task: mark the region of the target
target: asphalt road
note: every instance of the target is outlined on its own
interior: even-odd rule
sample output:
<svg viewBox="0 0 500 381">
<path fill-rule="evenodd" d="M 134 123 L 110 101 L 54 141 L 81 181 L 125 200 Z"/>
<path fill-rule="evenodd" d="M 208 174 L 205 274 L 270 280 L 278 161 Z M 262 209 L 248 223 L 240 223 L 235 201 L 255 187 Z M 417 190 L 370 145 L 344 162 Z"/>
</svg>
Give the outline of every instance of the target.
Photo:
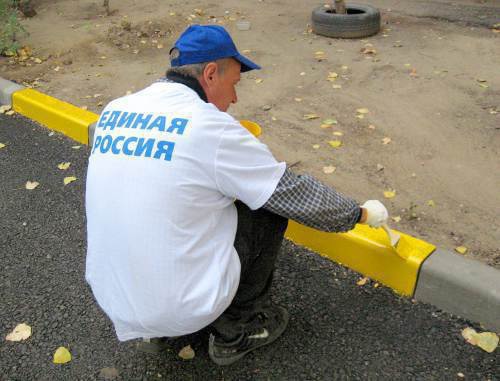
<svg viewBox="0 0 500 381">
<path fill-rule="evenodd" d="M 167 353 L 157 356 L 136 353 L 134 342 L 118 343 L 110 323 L 97 306 L 84 279 L 85 241 L 84 188 L 88 149 L 84 146 L 74 150 L 76 143 L 56 133 L 49 137 L 49 131 L 18 116 L 0 115 L 0 142 L 8 145 L 0 150 L 0 335 L 0 380 L 101 380 L 100 369 L 107 367 L 117 368 L 121 380 L 344 380 L 458 380 L 461 372 L 467 380 L 498 380 L 500 365 L 500 351 L 489 354 L 466 343 L 459 332 L 467 326 L 480 327 L 426 305 L 399 297 L 385 287 L 375 288 L 373 281 L 364 286 L 356 286 L 359 275 L 288 242 L 284 246 L 278 265 L 273 296 L 276 302 L 288 308 L 291 315 L 290 325 L 282 338 L 230 367 L 219 367 L 211 363 L 207 354 L 207 331 L 176 339 Z M 33 326 L 33 336 L 23 342 L 8 342 L 3 339 L 21 321 Z M 61 345 L 70 348 L 74 360 L 64 365 L 52 364 L 52 354 Z M 196 355 L 192 361 L 184 361 L 176 355 L 188 343 L 194 348 Z M 32 191 L 23 188 L 28 180 L 41 183 Z M 58 170 L 57 164 L 70 161 L 72 166 L 66 171 Z M 63 186 L 64 176 L 77 176 L 76 182 Z"/>
</svg>

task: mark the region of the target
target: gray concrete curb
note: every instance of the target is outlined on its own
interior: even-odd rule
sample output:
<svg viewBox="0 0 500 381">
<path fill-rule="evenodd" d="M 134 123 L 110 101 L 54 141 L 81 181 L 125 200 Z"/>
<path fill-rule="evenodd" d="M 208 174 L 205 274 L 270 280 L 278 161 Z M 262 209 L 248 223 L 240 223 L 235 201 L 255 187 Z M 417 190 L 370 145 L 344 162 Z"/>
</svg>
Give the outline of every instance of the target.
<svg viewBox="0 0 500 381">
<path fill-rule="evenodd" d="M 443 249 L 436 249 L 425 261 L 420 268 L 414 295 L 415 299 L 431 304 L 443 310 L 480 323 L 486 328 L 500 332 L 500 271 L 494 268 L 472 259 L 465 258 Z M 25 87 L 4 79 L 0 78 L 0 104 L 12 105 L 12 94 L 16 91 L 26 88 Z M 88 144 L 92 147 L 95 128 L 95 123 L 89 126 L 88 135 Z"/>
<path fill-rule="evenodd" d="M 12 105 L 12 94 L 17 91 L 25 88 L 24 86 L 20 85 L 8 80 L 6 80 L 0 77 L 0 105 Z"/>
<path fill-rule="evenodd" d="M 463 257 L 446 250 L 436 249 L 436 251 L 428 257 L 421 267 L 414 296 L 418 300 L 432 304 L 446 311 L 480 323 L 486 328 L 500 332 L 500 272 L 494 268 L 477 261 Z"/>
</svg>

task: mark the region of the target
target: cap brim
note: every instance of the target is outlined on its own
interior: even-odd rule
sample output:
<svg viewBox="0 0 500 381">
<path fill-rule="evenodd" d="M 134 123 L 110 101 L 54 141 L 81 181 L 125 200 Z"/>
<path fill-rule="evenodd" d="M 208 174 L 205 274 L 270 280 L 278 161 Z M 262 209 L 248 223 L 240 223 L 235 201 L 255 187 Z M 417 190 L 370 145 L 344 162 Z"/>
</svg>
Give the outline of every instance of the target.
<svg viewBox="0 0 500 381">
<path fill-rule="evenodd" d="M 233 57 L 233 58 L 237 60 L 241 63 L 241 72 L 246 72 L 252 70 L 258 70 L 262 68 L 244 56 L 240 54 L 237 55 Z"/>
</svg>

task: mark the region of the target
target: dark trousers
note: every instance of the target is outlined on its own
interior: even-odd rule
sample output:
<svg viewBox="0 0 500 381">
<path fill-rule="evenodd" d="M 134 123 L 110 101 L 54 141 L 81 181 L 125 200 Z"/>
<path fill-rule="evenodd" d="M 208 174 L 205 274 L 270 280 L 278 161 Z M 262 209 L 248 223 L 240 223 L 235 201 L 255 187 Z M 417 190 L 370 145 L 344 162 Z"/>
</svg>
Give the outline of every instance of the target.
<svg viewBox="0 0 500 381">
<path fill-rule="evenodd" d="M 238 223 L 234 246 L 239 256 L 241 264 L 241 271 L 239 287 L 231 304 L 226 310 L 211 326 L 223 337 L 228 340 L 235 338 L 241 333 L 247 323 L 252 320 L 254 316 L 270 304 L 270 297 L 269 293 L 272 282 L 276 259 L 279 252 L 288 223 L 287 219 L 261 208 L 253 211 L 240 201 L 235 201 L 238 214 Z"/>
</svg>

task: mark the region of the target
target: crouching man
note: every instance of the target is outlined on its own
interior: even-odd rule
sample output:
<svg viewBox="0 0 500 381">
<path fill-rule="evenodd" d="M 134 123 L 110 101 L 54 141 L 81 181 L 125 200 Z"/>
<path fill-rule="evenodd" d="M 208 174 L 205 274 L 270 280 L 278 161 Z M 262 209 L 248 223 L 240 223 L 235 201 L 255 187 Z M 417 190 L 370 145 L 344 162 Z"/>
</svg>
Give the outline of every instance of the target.
<svg viewBox="0 0 500 381">
<path fill-rule="evenodd" d="M 327 232 L 343 232 L 353 229 L 358 222 L 378 227 L 388 219 L 387 209 L 378 201 L 372 199 L 362 206 L 308 175 L 297 175 L 275 159 L 267 147 L 252 135 L 225 111 L 238 100 L 235 88 L 243 72 L 261 68 L 238 52 L 230 36 L 222 26 L 189 26 L 179 38 L 171 51 L 171 67 L 163 79 L 136 93 L 114 100 L 106 106 L 98 121 L 87 173 L 86 203 L 88 242 L 86 278 L 98 303 L 113 323 L 119 340 L 144 339 L 140 346 L 143 350 L 162 350 L 166 338 L 189 334 L 211 325 L 209 353 L 212 360 L 219 365 L 230 365 L 252 350 L 275 341 L 285 330 L 289 317 L 285 308 L 273 304 L 269 297 L 275 263 L 289 219 Z"/>
</svg>

